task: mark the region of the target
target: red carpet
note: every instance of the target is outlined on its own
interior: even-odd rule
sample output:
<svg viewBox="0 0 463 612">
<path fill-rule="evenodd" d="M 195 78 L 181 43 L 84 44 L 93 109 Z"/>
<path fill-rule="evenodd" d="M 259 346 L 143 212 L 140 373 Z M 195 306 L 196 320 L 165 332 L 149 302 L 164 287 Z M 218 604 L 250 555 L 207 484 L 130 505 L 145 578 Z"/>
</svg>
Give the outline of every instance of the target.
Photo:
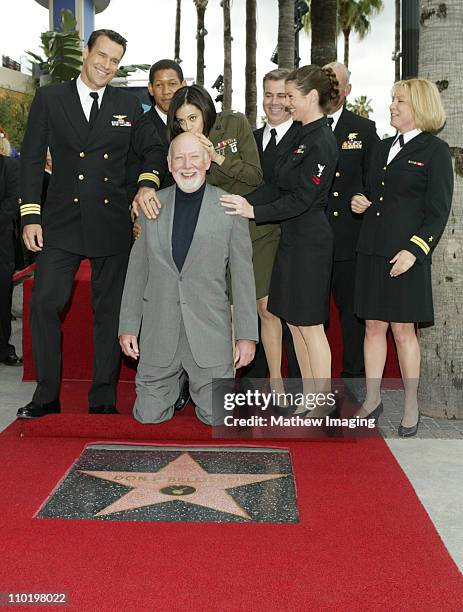
<svg viewBox="0 0 463 612">
<path fill-rule="evenodd" d="M 88 261 L 84 261 L 78 272 L 70 305 L 65 316 L 63 328 L 63 378 L 70 380 L 90 380 L 91 376 L 93 355 L 92 338 L 92 316 L 90 296 L 90 269 Z M 32 289 L 33 280 L 29 279 L 24 282 L 23 323 L 23 338 L 24 380 L 34 380 L 35 376 L 32 358 L 32 348 L 29 324 L 30 308 L 30 297 Z M 340 376 L 341 368 L 342 340 L 338 315 L 333 302 L 331 306 L 330 323 L 327 333 L 332 352 L 332 371 L 334 379 Z M 400 376 L 394 346 L 390 333 L 388 339 L 388 360 L 386 364 L 385 378 L 395 378 Z M 121 381 L 133 380 L 135 372 L 135 366 L 133 361 L 126 359 L 122 365 L 120 376 Z"/>
<path fill-rule="evenodd" d="M 401 469 L 381 439 L 348 444 L 284 443 L 272 445 L 291 448 L 301 522 L 295 525 L 143 523 L 33 519 L 34 514 L 84 448 L 84 439 L 17 437 L 17 424 L 0 437 L 0 500 L 2 557 L 0 591 L 67 592 L 71 600 L 67 609 L 75 611 L 241 611 L 386 611 L 455 612 L 463 608 L 463 581 Z M 107 440 L 113 433 L 116 417 L 100 417 L 106 422 Z"/>
</svg>

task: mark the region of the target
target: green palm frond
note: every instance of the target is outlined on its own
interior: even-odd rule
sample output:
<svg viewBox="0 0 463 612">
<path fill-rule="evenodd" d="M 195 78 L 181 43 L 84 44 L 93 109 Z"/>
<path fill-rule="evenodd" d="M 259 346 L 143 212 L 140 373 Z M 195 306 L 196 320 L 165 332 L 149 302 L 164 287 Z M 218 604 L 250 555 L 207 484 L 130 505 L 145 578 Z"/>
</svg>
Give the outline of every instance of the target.
<svg viewBox="0 0 463 612">
<path fill-rule="evenodd" d="M 82 42 L 76 28 L 77 24 L 73 13 L 67 9 L 61 9 L 60 32 L 48 31 L 41 34 L 41 46 L 44 56 L 44 58 L 30 51 L 26 52 L 30 59 L 39 65 L 39 67 L 43 74 L 50 74 L 50 83 L 56 83 L 71 79 L 79 75 L 82 63 Z"/>
</svg>

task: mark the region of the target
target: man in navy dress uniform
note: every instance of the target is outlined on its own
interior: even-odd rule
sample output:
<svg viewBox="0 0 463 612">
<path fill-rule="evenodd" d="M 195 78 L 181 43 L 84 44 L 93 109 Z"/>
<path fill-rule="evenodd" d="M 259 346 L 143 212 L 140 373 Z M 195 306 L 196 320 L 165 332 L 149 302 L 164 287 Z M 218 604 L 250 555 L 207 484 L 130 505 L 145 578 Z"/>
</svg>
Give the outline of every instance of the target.
<svg viewBox="0 0 463 612">
<path fill-rule="evenodd" d="M 165 154 L 165 161 L 167 159 L 169 144 L 167 133 L 167 113 L 172 99 L 176 91 L 180 88 L 186 85 L 181 67 L 178 63 L 173 60 L 167 59 L 160 59 L 151 66 L 149 74 L 148 92 L 153 104 L 151 108 L 144 116 L 143 120 L 151 123 L 155 128 L 163 145 Z M 167 160 L 162 170 L 161 183 L 161 189 L 168 187 L 174 183 L 172 176 L 167 168 Z"/>
<path fill-rule="evenodd" d="M 300 122 L 294 122 L 286 106 L 285 79 L 292 71 L 285 69 L 276 69 L 264 75 L 263 84 L 263 107 L 267 120 L 266 125 L 254 131 L 254 135 L 258 150 L 265 183 L 273 183 L 275 179 L 275 171 L 278 164 L 289 156 L 292 150 L 296 147 L 300 129 Z M 300 378 L 300 372 L 295 353 L 292 337 L 287 325 L 283 323 L 282 332 L 287 359 L 287 365 L 286 378 Z M 268 370 L 267 360 L 261 341 L 256 348 L 256 357 L 252 365 L 246 372 L 247 378 L 265 378 Z M 261 307 L 260 312 L 264 312 L 269 335 L 273 338 L 281 325 L 279 318 L 266 310 L 267 296 L 259 301 L 265 301 L 265 308 Z M 254 233 L 258 239 L 266 236 L 272 240 L 273 235 L 279 236 L 279 224 L 255 226 Z"/>
<path fill-rule="evenodd" d="M 39 89 L 32 104 L 22 150 L 20 189 L 20 210 L 24 240 L 27 248 L 37 253 L 35 279 L 31 304 L 31 327 L 37 386 L 31 402 L 18 410 L 18 418 L 34 418 L 60 411 L 61 329 L 60 316 L 70 297 L 74 278 L 82 260 L 88 257 L 92 270 L 92 301 L 94 312 L 94 346 L 93 379 L 89 397 L 89 413 L 116 413 L 115 392 L 120 356 L 117 332 L 120 303 L 131 242 L 130 203 L 138 185 L 137 200 L 155 198 L 155 188 L 160 186 L 159 168 L 162 163 L 162 146 L 154 129 L 138 122 L 143 113 L 137 98 L 120 89 L 110 87 L 109 83 L 116 73 L 126 48 L 126 40 L 112 29 L 93 32 L 83 53 L 83 64 L 80 76 L 75 80 Z M 43 211 L 40 202 L 47 146 L 53 161 L 53 170 Z"/>
<path fill-rule="evenodd" d="M 351 199 L 355 194 L 364 192 L 368 172 L 375 143 L 379 140 L 374 122 L 353 113 L 345 107 L 345 98 L 351 92 L 350 73 L 343 64 L 335 62 L 326 65 L 334 70 L 339 83 L 340 96 L 334 103 L 328 116 L 339 149 L 339 159 L 328 201 L 327 214 L 334 233 L 334 258 L 332 278 L 332 289 L 335 302 L 339 312 L 343 339 L 342 376 L 352 378 L 363 377 L 364 365 L 363 353 L 364 323 L 354 315 L 354 297 L 356 249 L 362 218 L 351 211 Z"/>
</svg>

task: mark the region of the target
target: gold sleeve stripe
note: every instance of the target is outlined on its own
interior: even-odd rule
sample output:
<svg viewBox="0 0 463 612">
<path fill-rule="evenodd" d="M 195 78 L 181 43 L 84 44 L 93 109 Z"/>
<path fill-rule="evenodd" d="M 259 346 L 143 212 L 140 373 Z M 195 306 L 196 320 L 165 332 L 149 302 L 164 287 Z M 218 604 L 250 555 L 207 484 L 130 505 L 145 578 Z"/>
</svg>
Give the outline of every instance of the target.
<svg viewBox="0 0 463 612">
<path fill-rule="evenodd" d="M 21 205 L 22 209 L 24 207 L 34 206 L 32 207 L 40 207 L 40 204 L 36 203 L 22 203 Z"/>
<path fill-rule="evenodd" d="M 29 214 L 35 214 L 40 215 L 41 213 L 41 206 L 38 204 L 24 204 L 26 205 L 21 205 L 20 210 L 21 217 L 22 216 Z"/>
<path fill-rule="evenodd" d="M 145 173 L 140 174 L 138 178 L 138 182 L 145 180 L 149 180 L 155 183 L 158 187 L 160 186 L 160 182 L 159 177 L 154 174 L 149 172 L 145 172 Z"/>
<path fill-rule="evenodd" d="M 414 235 L 410 240 L 422 249 L 426 255 L 430 252 L 430 248 L 426 242 L 418 236 Z"/>
<path fill-rule="evenodd" d="M 37 211 L 40 213 L 41 208 L 40 207 L 39 205 L 25 205 L 27 206 L 22 206 L 20 207 L 22 212 L 29 211 Z"/>
</svg>

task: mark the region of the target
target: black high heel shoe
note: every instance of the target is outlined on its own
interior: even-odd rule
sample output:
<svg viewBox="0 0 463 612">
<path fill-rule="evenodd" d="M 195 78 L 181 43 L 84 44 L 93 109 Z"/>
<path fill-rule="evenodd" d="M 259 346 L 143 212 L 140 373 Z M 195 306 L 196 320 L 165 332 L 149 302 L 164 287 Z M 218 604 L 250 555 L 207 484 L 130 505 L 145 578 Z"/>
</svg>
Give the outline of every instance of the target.
<svg viewBox="0 0 463 612">
<path fill-rule="evenodd" d="M 410 427 L 404 427 L 401 422 L 398 428 L 398 435 L 401 437 L 406 438 L 415 436 L 417 433 L 420 421 L 421 415 L 418 411 L 418 418 L 417 422 L 414 426 Z"/>
<path fill-rule="evenodd" d="M 364 416 L 360 416 L 356 415 L 358 417 L 356 418 L 369 419 L 374 419 L 376 426 L 378 423 L 379 418 L 384 411 L 384 407 L 382 402 L 380 402 L 376 408 L 370 413 Z"/>
</svg>

